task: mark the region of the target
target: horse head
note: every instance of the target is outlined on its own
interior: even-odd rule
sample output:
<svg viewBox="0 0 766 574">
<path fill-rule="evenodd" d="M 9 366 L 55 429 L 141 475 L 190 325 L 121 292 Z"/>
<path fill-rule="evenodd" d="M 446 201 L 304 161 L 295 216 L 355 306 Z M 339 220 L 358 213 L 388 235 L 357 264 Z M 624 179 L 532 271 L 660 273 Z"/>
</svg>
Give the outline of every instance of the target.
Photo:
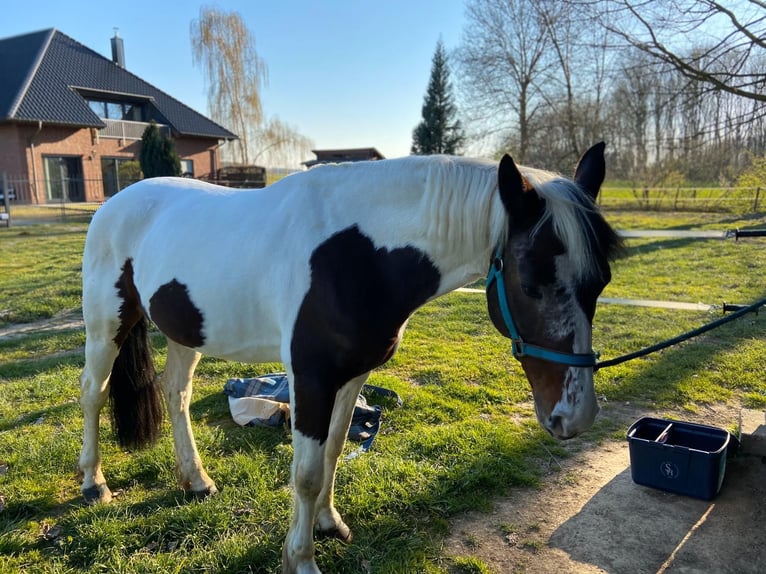
<svg viewBox="0 0 766 574">
<path fill-rule="evenodd" d="M 508 218 L 508 233 L 497 247 L 488 277 L 487 294 L 489 314 L 494 325 L 502 334 L 513 339 L 513 354 L 518 358 L 532 387 L 537 417 L 542 426 L 558 439 L 570 438 L 590 428 L 599 409 L 595 392 L 593 376 L 596 357 L 592 350 L 592 325 L 598 297 L 611 278 L 609 260 L 619 242 L 619 238 L 596 209 L 595 200 L 605 176 L 604 143 L 599 143 L 588 150 L 579 161 L 573 181 L 534 170 L 519 169 L 508 154 L 501 160 L 498 171 L 498 191 Z"/>
</svg>

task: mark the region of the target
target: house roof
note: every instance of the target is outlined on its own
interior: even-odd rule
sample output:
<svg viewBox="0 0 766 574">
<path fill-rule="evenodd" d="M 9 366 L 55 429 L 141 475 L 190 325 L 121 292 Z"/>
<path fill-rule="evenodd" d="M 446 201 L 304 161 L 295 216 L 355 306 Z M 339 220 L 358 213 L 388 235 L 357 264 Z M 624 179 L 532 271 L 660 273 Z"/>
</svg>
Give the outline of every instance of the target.
<svg viewBox="0 0 766 574">
<path fill-rule="evenodd" d="M 110 96 L 120 99 L 142 100 L 150 103 L 156 113 L 178 135 L 205 137 L 221 139 L 235 139 L 236 135 L 108 59 L 56 29 L 48 29 L 0 40 L 0 116 L 0 121 L 38 122 L 85 127 L 103 128 L 105 124 L 90 108 L 82 94 Z"/>
</svg>

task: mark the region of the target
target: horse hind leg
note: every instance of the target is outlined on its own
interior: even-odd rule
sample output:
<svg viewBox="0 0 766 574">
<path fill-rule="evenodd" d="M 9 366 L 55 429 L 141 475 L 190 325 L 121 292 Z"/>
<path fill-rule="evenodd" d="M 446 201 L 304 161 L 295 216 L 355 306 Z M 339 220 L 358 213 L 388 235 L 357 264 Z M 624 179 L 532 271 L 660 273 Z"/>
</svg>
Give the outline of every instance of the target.
<svg viewBox="0 0 766 574">
<path fill-rule="evenodd" d="M 200 353 L 172 341 L 168 339 L 167 360 L 162 384 L 168 411 L 172 422 L 178 480 L 183 489 L 201 498 L 217 493 L 217 488 L 204 469 L 194 440 L 189 413 L 189 409 L 192 393 L 192 379 L 194 371 L 201 357 Z"/>
<path fill-rule="evenodd" d="M 85 364 L 80 379 L 81 389 L 80 402 L 83 414 L 83 445 L 78 465 L 83 476 L 81 488 L 86 503 L 110 502 L 111 494 L 102 473 L 99 443 L 99 414 L 110 394 L 112 399 L 112 416 L 113 428 L 119 443 L 126 448 L 140 448 L 153 443 L 159 435 L 162 422 L 161 402 L 156 385 L 155 374 L 146 322 L 134 284 L 131 260 L 127 260 L 114 286 L 116 293 L 107 288 L 108 281 L 86 281 L 85 276 L 105 277 L 110 274 L 97 264 L 99 257 L 88 256 L 88 246 L 83 257 L 83 311 L 86 327 Z"/>
<path fill-rule="evenodd" d="M 106 334 L 118 331 L 109 321 L 101 323 L 92 319 L 86 321 L 86 363 L 80 378 L 81 386 L 80 402 L 83 414 L 83 444 L 79 466 L 84 478 L 81 488 L 86 503 L 110 502 L 112 496 L 101 473 L 99 443 L 99 414 L 107 399 L 111 395 L 113 429 L 120 445 L 128 449 L 141 448 L 154 443 L 159 435 L 162 422 L 161 398 L 158 393 L 145 319 L 141 318 L 122 332 L 119 343 Z"/>
<path fill-rule="evenodd" d="M 99 415 L 108 397 L 108 381 L 111 369 L 119 350 L 112 340 L 87 337 L 85 349 L 85 365 L 80 378 L 81 393 L 80 403 L 83 414 L 83 443 L 79 461 L 79 468 L 83 478 L 81 490 L 85 502 L 90 504 L 111 502 L 112 494 L 107 485 L 101 469 L 101 461 L 99 441 Z"/>
</svg>

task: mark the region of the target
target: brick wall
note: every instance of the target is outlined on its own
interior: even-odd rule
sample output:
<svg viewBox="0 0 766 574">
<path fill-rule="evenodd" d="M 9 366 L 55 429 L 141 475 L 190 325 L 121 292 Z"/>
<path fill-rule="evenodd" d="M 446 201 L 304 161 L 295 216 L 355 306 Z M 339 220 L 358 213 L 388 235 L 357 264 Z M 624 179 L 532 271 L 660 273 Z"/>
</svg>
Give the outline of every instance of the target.
<svg viewBox="0 0 766 574">
<path fill-rule="evenodd" d="M 188 159 L 193 161 L 194 173 L 194 177 L 198 178 L 203 177 L 207 177 L 219 167 L 218 162 L 218 145 L 216 141 L 204 138 L 193 138 L 185 137 L 175 139 L 176 152 L 183 159 Z"/>
<path fill-rule="evenodd" d="M 60 126 L 44 126 L 39 132 L 36 125 L 4 123 L 0 126 L 0 172 L 6 172 L 11 178 L 28 178 L 31 197 L 27 199 L 32 202 L 45 202 L 45 178 L 43 157 L 48 156 L 67 156 L 80 158 L 82 166 L 82 176 L 85 182 L 84 189 L 85 201 L 104 201 L 101 167 L 101 157 L 138 159 L 140 150 L 140 140 L 123 140 L 99 137 L 92 129 L 71 128 Z M 211 139 L 182 137 L 175 140 L 176 150 L 181 158 L 193 161 L 194 177 L 208 176 L 217 166 L 217 142 Z M 34 141 L 34 148 L 28 144 Z"/>
<path fill-rule="evenodd" d="M 10 123 L 2 123 L 0 126 L 0 172 L 4 172 L 10 176 L 15 177 L 25 176 L 27 172 L 27 164 L 25 156 L 24 134 L 18 132 L 23 131 L 18 125 Z"/>
</svg>

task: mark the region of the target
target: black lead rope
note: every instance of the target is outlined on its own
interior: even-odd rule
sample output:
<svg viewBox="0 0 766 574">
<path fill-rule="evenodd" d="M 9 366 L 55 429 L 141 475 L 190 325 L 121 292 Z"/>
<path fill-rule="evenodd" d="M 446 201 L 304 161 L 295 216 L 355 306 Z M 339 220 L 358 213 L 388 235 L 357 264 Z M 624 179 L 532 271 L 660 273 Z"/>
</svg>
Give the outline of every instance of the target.
<svg viewBox="0 0 766 574">
<path fill-rule="evenodd" d="M 603 361 L 599 361 L 594 367 L 594 372 L 600 369 L 617 365 L 658 351 L 682 342 L 733 321 L 746 314 L 752 312 L 757 312 L 758 309 L 766 304 L 766 297 L 750 305 L 742 307 L 737 310 L 730 315 L 704 325 L 696 329 L 689 331 L 678 336 L 634 352 L 619 356 L 615 358 Z"/>
</svg>

